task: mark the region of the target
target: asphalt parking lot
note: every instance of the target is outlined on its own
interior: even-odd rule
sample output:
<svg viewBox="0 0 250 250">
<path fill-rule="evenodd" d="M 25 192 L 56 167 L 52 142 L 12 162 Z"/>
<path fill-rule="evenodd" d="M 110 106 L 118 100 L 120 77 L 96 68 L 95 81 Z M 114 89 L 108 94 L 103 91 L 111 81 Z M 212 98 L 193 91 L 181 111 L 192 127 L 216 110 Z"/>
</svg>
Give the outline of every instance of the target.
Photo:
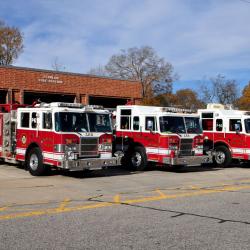
<svg viewBox="0 0 250 250">
<path fill-rule="evenodd" d="M 40 177 L 33 177 L 25 170 L 13 165 L 0 164 L 0 249 L 163 249 L 250 249 L 250 167 L 238 165 L 223 169 L 210 167 L 189 167 L 176 171 L 167 169 L 153 168 L 144 172 L 132 172 L 119 168 L 115 168 L 87 173 L 78 172 L 74 173 L 55 171 L 48 176 Z"/>
</svg>

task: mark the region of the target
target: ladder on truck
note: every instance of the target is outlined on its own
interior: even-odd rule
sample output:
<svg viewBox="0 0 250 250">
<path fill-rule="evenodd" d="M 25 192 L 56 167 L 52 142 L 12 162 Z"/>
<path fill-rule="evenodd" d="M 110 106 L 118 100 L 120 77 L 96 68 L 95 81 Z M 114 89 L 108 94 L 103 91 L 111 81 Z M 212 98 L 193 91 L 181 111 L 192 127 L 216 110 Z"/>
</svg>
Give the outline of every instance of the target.
<svg viewBox="0 0 250 250">
<path fill-rule="evenodd" d="M 6 162 L 13 163 L 17 163 L 17 162 L 14 157 L 16 153 L 16 138 L 17 118 L 17 110 L 11 110 L 11 105 L 9 105 L 9 110 L 7 109 L 2 108 L 1 110 L 2 118 L 2 127 L 1 131 L 2 135 L 2 156 L 5 160 Z"/>
</svg>

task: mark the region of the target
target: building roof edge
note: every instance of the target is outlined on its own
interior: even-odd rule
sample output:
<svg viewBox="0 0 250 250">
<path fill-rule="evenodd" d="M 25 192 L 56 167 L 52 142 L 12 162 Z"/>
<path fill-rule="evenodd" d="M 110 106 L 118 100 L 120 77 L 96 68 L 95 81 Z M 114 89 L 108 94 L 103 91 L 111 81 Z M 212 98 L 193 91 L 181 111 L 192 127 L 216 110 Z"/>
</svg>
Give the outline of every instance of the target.
<svg viewBox="0 0 250 250">
<path fill-rule="evenodd" d="M 89 74 L 79 73 L 64 71 L 60 71 L 44 69 L 33 68 L 17 66 L 9 65 L 0 65 L 0 68 L 14 69 L 21 70 L 31 71 L 42 72 L 58 74 L 70 75 L 77 76 L 81 76 L 95 78 L 106 79 L 122 81 L 132 82 L 136 83 L 135 82 L 139 83 L 139 81 L 135 80 L 124 79 L 116 78 L 105 76 L 101 76 Z"/>
</svg>

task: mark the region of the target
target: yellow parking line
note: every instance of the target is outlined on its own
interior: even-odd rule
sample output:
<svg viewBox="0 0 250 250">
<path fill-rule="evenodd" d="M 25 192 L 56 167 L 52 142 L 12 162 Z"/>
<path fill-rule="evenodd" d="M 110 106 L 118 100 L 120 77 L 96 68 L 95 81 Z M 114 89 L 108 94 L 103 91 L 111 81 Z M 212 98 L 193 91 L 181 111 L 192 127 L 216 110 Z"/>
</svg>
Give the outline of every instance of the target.
<svg viewBox="0 0 250 250">
<path fill-rule="evenodd" d="M 115 195 L 112 202 L 104 202 L 100 201 L 100 202 L 87 205 L 82 205 L 71 207 L 65 207 L 69 203 L 69 199 L 65 199 L 60 205 L 59 207 L 50 209 L 36 210 L 29 212 L 17 213 L 1 215 L 0 220 L 4 220 L 29 217 L 44 215 L 57 214 L 65 212 L 69 212 L 80 211 L 88 209 L 93 209 L 112 206 L 116 205 L 140 203 L 162 200 L 197 196 L 216 193 L 221 193 L 227 191 L 237 191 L 245 189 L 250 189 L 250 185 L 248 186 L 230 186 L 224 187 L 220 189 L 201 189 L 197 191 L 188 192 L 184 193 L 176 194 L 171 194 L 167 195 L 158 189 L 156 191 L 159 195 L 157 196 L 147 197 L 136 199 L 130 199 L 122 201 L 121 202 L 120 195 Z"/>
<path fill-rule="evenodd" d="M 123 201 L 122 203 L 128 203 L 128 204 L 145 202 L 150 201 L 154 201 L 168 199 L 172 199 L 179 198 L 196 196 L 208 194 L 219 193 L 227 191 L 238 191 L 244 189 L 250 189 L 250 186 L 244 186 L 240 187 L 230 186 L 232 187 L 227 187 L 220 189 L 200 189 L 200 190 L 195 192 L 191 192 L 176 194 L 171 194 L 163 196 L 156 196 L 148 197 L 137 199 L 131 199 Z"/>
<path fill-rule="evenodd" d="M 159 196 L 163 198 L 167 198 L 167 195 L 164 193 L 159 189 L 156 190 L 156 191 L 159 195 Z"/>
<path fill-rule="evenodd" d="M 59 212 L 65 210 L 65 207 L 69 204 L 70 200 L 71 199 L 65 199 L 64 201 L 60 203 L 59 207 L 57 209 Z"/>
<path fill-rule="evenodd" d="M 0 207 L 0 211 L 4 211 L 8 209 L 8 206 L 4 206 L 6 207 Z"/>
<path fill-rule="evenodd" d="M 120 204 L 121 202 L 121 198 L 119 194 L 115 195 L 113 199 L 114 203 Z"/>
<path fill-rule="evenodd" d="M 19 213 L 13 214 L 9 214 L 0 216 L 0 220 L 14 219 L 19 218 L 31 217 L 36 216 L 46 215 L 63 213 L 64 212 L 70 212 L 88 209 L 98 208 L 105 207 L 113 205 L 112 203 L 105 202 L 103 203 L 99 203 L 97 204 L 95 203 L 91 205 L 79 206 L 67 208 L 62 209 L 64 210 L 60 210 L 57 208 L 51 209 L 37 210 L 30 212 Z"/>
</svg>

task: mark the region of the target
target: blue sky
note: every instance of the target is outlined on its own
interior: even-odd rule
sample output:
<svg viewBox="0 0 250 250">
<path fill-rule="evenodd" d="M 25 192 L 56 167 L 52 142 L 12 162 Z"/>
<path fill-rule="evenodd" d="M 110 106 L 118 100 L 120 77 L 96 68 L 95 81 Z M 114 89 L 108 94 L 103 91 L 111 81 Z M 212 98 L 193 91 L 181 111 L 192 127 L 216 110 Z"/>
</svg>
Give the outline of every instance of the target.
<svg viewBox="0 0 250 250">
<path fill-rule="evenodd" d="M 106 64 L 110 56 L 124 49 L 146 45 L 153 47 L 161 57 L 172 63 L 180 78 L 174 85 L 174 89 L 190 87 L 199 89 L 201 80 L 216 76 L 219 73 L 224 75 L 229 79 L 235 79 L 239 84 L 239 90 L 250 81 L 250 0 L 138 0 L 27 0 L 23 1 L 17 0 L 0 0 L 0 16 L 7 24 L 19 27 L 23 31 L 25 51 L 14 64 L 20 66 L 51 69 L 53 61 L 58 57 L 58 62 L 64 66 L 66 71 L 85 73 L 94 67 Z"/>
</svg>

